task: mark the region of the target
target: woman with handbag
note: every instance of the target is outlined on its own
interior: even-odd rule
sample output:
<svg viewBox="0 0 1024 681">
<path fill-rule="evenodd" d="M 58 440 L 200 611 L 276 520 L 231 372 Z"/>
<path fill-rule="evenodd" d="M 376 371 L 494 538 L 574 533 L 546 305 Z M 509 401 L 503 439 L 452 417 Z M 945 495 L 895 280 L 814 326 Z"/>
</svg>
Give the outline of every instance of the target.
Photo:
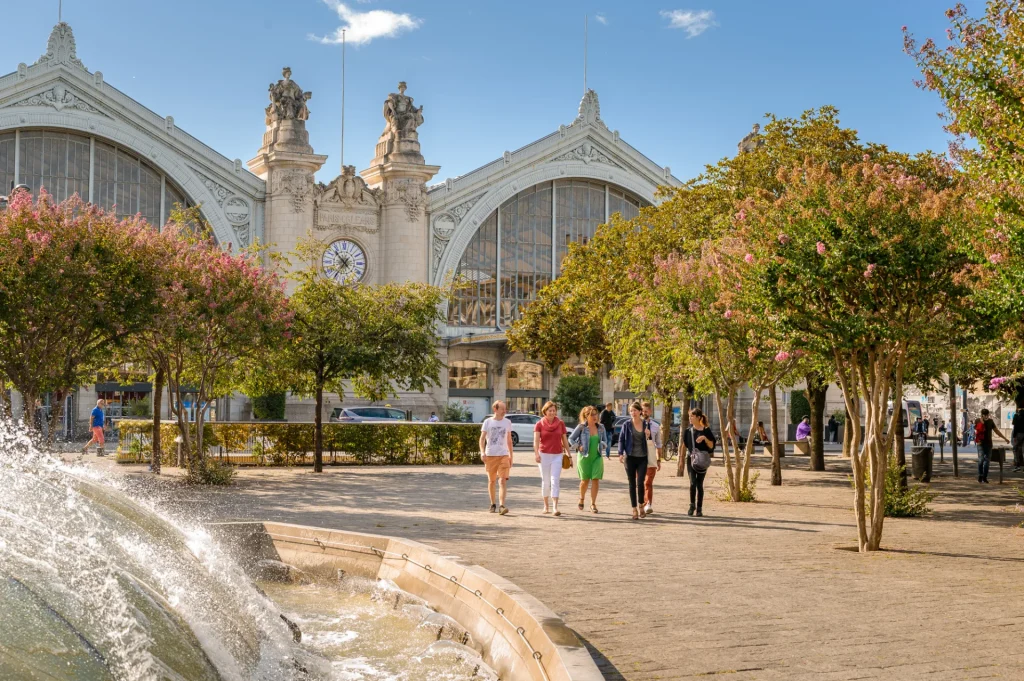
<svg viewBox="0 0 1024 681">
<path fill-rule="evenodd" d="M 645 518 L 644 509 L 645 480 L 647 471 L 649 450 L 654 450 L 654 444 L 651 440 L 651 434 L 648 422 L 644 420 L 642 405 L 635 401 L 630 407 L 631 420 L 623 424 L 619 439 L 619 459 L 625 466 L 628 481 L 633 520 Z M 656 452 L 650 451 L 652 455 L 656 456 Z"/>
<path fill-rule="evenodd" d="M 553 513 L 554 517 L 562 515 L 558 509 L 558 501 L 560 489 L 560 477 L 563 467 L 563 462 L 568 458 L 568 464 L 565 468 L 571 467 L 570 449 L 565 424 L 557 415 L 557 405 L 550 400 L 543 405 L 541 412 L 543 417 L 534 427 L 534 447 L 535 461 L 539 464 L 542 484 L 543 514 Z"/>
<path fill-rule="evenodd" d="M 683 441 L 686 451 L 686 464 L 690 487 L 690 504 L 687 515 L 703 517 L 702 508 L 704 496 L 704 480 L 710 464 L 710 458 L 716 444 L 706 416 L 699 408 L 690 409 L 689 416 L 690 428 L 683 434 Z"/>
<path fill-rule="evenodd" d="M 596 408 L 588 405 L 584 407 L 579 416 L 579 424 L 569 437 L 569 444 L 577 450 L 577 471 L 580 481 L 578 509 L 583 512 L 587 488 L 591 487 L 591 513 L 598 513 L 596 502 L 600 481 L 603 477 L 604 467 L 604 455 L 607 445 L 605 427 L 599 421 L 599 414 Z"/>
</svg>

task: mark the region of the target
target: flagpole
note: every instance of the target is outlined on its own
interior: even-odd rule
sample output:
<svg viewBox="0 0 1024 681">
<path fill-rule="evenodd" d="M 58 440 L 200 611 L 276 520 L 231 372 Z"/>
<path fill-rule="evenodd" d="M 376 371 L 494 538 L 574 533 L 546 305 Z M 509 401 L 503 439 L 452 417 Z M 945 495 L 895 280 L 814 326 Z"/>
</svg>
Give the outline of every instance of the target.
<svg viewBox="0 0 1024 681">
<path fill-rule="evenodd" d="M 346 50 L 345 33 L 345 28 L 342 31 L 342 80 L 341 103 L 341 154 L 340 158 L 341 164 L 341 173 L 344 174 L 344 147 L 345 125 L 345 54 Z"/>
<path fill-rule="evenodd" d="M 585 15 L 585 31 L 584 54 L 584 95 L 587 91 L 587 61 L 588 39 L 588 17 L 589 16 Z"/>
</svg>

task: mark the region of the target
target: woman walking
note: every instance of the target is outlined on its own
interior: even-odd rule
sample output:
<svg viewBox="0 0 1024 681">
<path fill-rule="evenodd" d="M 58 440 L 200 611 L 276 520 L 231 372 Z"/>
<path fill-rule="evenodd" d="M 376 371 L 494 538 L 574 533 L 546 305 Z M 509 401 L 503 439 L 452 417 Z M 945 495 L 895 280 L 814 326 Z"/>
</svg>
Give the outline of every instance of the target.
<svg viewBox="0 0 1024 681">
<path fill-rule="evenodd" d="M 619 461 L 625 465 L 629 489 L 633 520 L 645 517 L 644 505 L 645 483 L 648 462 L 647 443 L 651 436 L 649 425 L 643 418 L 642 404 L 635 402 L 630 407 L 630 420 L 623 425 L 619 439 Z"/>
<path fill-rule="evenodd" d="M 576 468 L 580 481 L 578 509 L 583 512 L 587 489 L 590 485 L 591 504 L 590 508 L 592 513 L 598 513 L 596 502 L 600 481 L 603 477 L 604 467 L 603 454 L 607 447 L 605 426 L 599 422 L 599 415 L 596 408 L 588 405 L 580 412 L 578 425 L 569 437 L 569 444 L 578 451 Z"/>
<path fill-rule="evenodd" d="M 690 428 L 685 432 L 683 437 L 686 453 L 686 465 L 690 486 L 690 504 L 687 515 L 703 517 L 702 508 L 704 496 L 704 481 L 708 469 L 700 470 L 694 468 L 691 453 L 695 450 L 706 452 L 710 455 L 713 451 L 715 446 L 714 436 L 709 426 L 707 418 L 699 408 L 690 409 L 689 416 Z"/>
<path fill-rule="evenodd" d="M 535 461 L 539 464 L 542 482 L 543 514 L 553 513 L 554 516 L 561 516 L 558 506 L 563 455 L 568 455 L 570 450 L 565 424 L 557 417 L 557 405 L 549 400 L 543 406 L 541 412 L 543 417 L 534 427 L 534 445 Z"/>
</svg>

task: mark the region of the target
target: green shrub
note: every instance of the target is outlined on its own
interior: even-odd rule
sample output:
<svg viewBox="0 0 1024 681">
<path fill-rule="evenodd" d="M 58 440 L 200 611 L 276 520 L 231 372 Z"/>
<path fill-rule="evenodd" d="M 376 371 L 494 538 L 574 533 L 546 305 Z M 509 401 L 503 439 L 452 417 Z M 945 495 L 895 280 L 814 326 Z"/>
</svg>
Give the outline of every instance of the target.
<svg viewBox="0 0 1024 681">
<path fill-rule="evenodd" d="M 929 513 L 928 504 L 937 496 L 926 487 L 920 485 L 912 486 L 908 485 L 905 489 L 900 486 L 901 478 L 906 466 L 899 466 L 895 454 L 890 454 L 885 479 L 885 517 L 919 517 Z"/>
<path fill-rule="evenodd" d="M 257 420 L 283 420 L 285 417 L 286 395 L 284 392 L 280 392 L 253 398 L 252 403 L 253 416 Z"/>
<path fill-rule="evenodd" d="M 811 413 L 810 405 L 804 391 L 794 391 L 790 393 L 790 416 L 792 424 L 799 424 L 805 416 L 810 417 Z"/>
<path fill-rule="evenodd" d="M 554 400 L 558 406 L 564 420 L 570 423 L 576 423 L 580 412 L 585 406 L 598 404 L 601 400 L 600 385 L 598 378 L 594 376 L 582 376 L 570 374 L 562 377 L 557 385 Z"/>
<path fill-rule="evenodd" d="M 212 458 L 206 457 L 193 463 L 188 470 L 187 481 L 194 484 L 215 485 L 231 485 L 236 471 L 235 467 Z"/>
<path fill-rule="evenodd" d="M 755 472 L 750 477 L 747 485 L 741 488 L 738 502 L 756 502 L 756 486 L 759 476 L 759 472 Z M 716 496 L 717 500 L 729 502 L 733 501 L 727 485 L 727 478 L 721 478 L 722 488 Z"/>
<path fill-rule="evenodd" d="M 143 418 L 151 415 L 152 414 L 150 398 L 148 396 L 141 399 L 130 402 L 127 411 L 127 415 L 131 417 L 136 417 Z"/>
<path fill-rule="evenodd" d="M 444 408 L 440 417 L 443 422 L 467 422 L 471 420 L 471 413 L 469 409 L 460 404 L 453 402 L 449 402 Z"/>
</svg>

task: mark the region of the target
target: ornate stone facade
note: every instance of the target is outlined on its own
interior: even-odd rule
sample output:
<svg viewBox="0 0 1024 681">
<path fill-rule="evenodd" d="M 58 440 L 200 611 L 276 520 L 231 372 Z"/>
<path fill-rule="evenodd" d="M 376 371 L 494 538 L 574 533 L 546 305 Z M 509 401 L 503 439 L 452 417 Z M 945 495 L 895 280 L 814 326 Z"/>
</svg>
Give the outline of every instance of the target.
<svg viewBox="0 0 1024 681">
<path fill-rule="evenodd" d="M 412 97 L 405 95 L 407 87 L 404 81 L 398 84 L 399 93 L 390 93 L 384 103 L 383 112 L 385 127 L 377 143 L 374 164 L 392 162 L 423 164 L 424 160 L 421 153 L 417 129 L 424 122 L 423 107 L 415 107 Z"/>
<path fill-rule="evenodd" d="M 75 40 L 70 26 L 64 22 L 60 22 L 53 29 L 48 40 L 46 52 L 33 65 L 44 65 L 50 67 L 62 65 L 73 66 L 85 70 L 84 64 L 77 57 Z"/>
<path fill-rule="evenodd" d="M 314 218 L 314 226 L 316 230 L 350 230 L 373 235 L 379 231 L 380 189 L 370 189 L 364 180 L 356 174 L 354 166 L 344 166 L 342 174 L 327 184 L 319 183 L 313 188 Z"/>
<path fill-rule="evenodd" d="M 66 109 L 73 109 L 96 114 L 107 115 L 85 101 L 78 95 L 59 83 L 40 93 L 16 102 L 10 106 L 43 106 L 50 107 L 58 111 Z"/>
</svg>

